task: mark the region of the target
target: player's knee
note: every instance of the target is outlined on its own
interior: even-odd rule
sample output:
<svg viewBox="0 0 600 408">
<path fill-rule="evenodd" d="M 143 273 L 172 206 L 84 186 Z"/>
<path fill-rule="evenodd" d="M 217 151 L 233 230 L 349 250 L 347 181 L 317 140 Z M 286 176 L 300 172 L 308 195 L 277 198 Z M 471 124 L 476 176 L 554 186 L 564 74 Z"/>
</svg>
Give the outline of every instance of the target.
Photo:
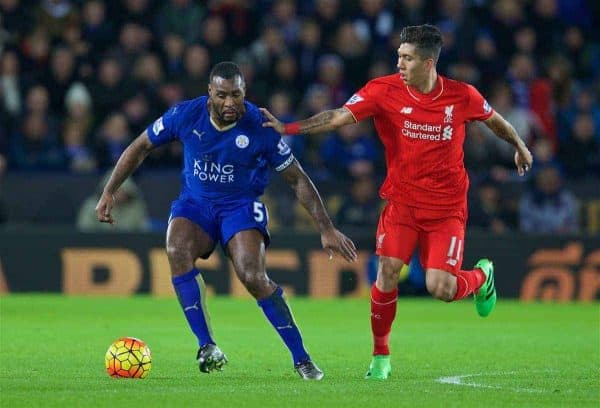
<svg viewBox="0 0 600 408">
<path fill-rule="evenodd" d="M 378 272 L 384 280 L 398 282 L 400 272 L 402 265 L 401 263 L 399 266 L 397 262 L 393 262 L 388 259 L 381 259 Z"/>
<path fill-rule="evenodd" d="M 264 297 L 264 294 L 268 292 L 269 286 L 268 278 L 255 273 L 240 274 L 240 279 L 250 294 L 257 298 Z"/>
<path fill-rule="evenodd" d="M 193 267 L 193 258 L 189 249 L 183 246 L 179 245 L 173 245 L 171 244 L 166 247 L 167 256 L 173 273 L 175 275 L 186 272 Z"/>
</svg>

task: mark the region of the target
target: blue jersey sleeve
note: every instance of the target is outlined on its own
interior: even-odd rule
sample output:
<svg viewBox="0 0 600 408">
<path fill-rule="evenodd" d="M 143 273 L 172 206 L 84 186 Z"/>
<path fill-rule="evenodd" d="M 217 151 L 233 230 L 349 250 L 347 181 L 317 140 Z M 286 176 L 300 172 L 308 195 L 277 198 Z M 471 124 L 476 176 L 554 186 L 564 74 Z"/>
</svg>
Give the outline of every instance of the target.
<svg viewBox="0 0 600 408">
<path fill-rule="evenodd" d="M 147 129 L 147 133 L 151 142 L 156 146 L 162 145 L 178 139 L 178 126 L 181 116 L 184 112 L 181 103 L 172 107 L 150 125 Z"/>
<path fill-rule="evenodd" d="M 265 157 L 270 166 L 274 168 L 276 171 L 280 172 L 286 169 L 294 160 L 294 156 L 290 148 L 282 139 L 278 133 L 271 129 L 265 129 Z"/>
<path fill-rule="evenodd" d="M 290 147 L 285 143 L 277 132 L 270 128 L 265 128 L 261 126 L 265 120 L 257 107 L 250 103 L 246 102 L 246 106 L 248 110 L 248 118 L 255 133 L 263 142 L 263 149 L 262 153 L 264 158 L 270 166 L 279 172 L 285 170 L 295 160 Z"/>
</svg>

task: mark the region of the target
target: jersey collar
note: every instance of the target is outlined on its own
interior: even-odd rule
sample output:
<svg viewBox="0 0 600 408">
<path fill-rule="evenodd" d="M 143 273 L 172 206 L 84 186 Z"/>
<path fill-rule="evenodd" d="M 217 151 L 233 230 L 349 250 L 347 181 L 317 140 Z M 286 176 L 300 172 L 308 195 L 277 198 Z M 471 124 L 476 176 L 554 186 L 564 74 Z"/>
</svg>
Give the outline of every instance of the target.
<svg viewBox="0 0 600 408">
<path fill-rule="evenodd" d="M 429 100 L 431 101 L 435 100 L 441 96 L 444 90 L 444 82 L 442 76 L 438 74 L 436 84 L 432 91 L 426 94 L 420 92 L 414 88 L 412 88 L 406 84 L 406 88 L 410 96 L 417 101 Z"/>
<path fill-rule="evenodd" d="M 237 121 L 231 124 L 221 128 L 216 123 L 209 114 L 209 116 L 210 122 L 215 129 L 220 132 L 224 132 L 231 129 L 237 125 Z"/>
</svg>

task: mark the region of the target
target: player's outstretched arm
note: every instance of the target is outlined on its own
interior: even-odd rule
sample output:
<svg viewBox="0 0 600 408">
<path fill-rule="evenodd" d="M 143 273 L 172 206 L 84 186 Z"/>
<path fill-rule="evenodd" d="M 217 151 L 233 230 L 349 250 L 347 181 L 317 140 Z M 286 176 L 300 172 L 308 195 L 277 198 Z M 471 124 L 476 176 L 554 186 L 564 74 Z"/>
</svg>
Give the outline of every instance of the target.
<svg viewBox="0 0 600 408">
<path fill-rule="evenodd" d="M 356 122 L 354 117 L 347 108 L 342 107 L 337 109 L 324 111 L 313 116 L 307 119 L 285 124 L 281 122 L 265 108 L 260 109 L 267 121 L 263 123 L 263 127 L 271 127 L 281 134 L 310 134 L 326 132 L 333 130 L 348 124 L 352 124 Z"/>
<path fill-rule="evenodd" d="M 484 121 L 485 125 L 497 136 L 506 141 L 514 146 L 516 150 L 514 158 L 518 171 L 518 175 L 522 176 L 531 169 L 533 161 L 532 155 L 523 141 L 519 136 L 513 126 L 501 116 L 498 112 L 495 112 L 491 117 Z"/>
<path fill-rule="evenodd" d="M 356 248 L 354 244 L 350 239 L 335 228 L 332 223 L 321 198 L 315 186 L 299 164 L 295 159 L 293 163 L 280 173 L 282 176 L 295 192 L 297 198 L 315 221 L 321 235 L 322 246 L 329 254 L 331 259 L 334 253 L 338 253 L 345 259 L 351 262 L 357 260 Z"/>
<path fill-rule="evenodd" d="M 145 130 L 141 135 L 136 138 L 125 150 L 120 157 L 111 175 L 95 208 L 96 214 L 98 221 L 112 224 L 116 223 L 111 214 L 112 209 L 114 205 L 114 198 L 113 194 L 117 191 L 119 187 L 133 172 L 143 161 L 148 154 L 154 148 Z"/>
</svg>

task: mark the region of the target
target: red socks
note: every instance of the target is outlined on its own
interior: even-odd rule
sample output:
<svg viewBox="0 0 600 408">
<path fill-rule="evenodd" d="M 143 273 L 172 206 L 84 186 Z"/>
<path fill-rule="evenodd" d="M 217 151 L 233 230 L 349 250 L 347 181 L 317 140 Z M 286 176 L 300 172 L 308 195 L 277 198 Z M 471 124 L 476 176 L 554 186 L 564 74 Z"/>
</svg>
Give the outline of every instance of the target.
<svg viewBox="0 0 600 408">
<path fill-rule="evenodd" d="M 389 335 L 391 331 L 391 327 L 396 314 L 397 298 L 398 292 L 397 288 L 389 292 L 381 292 L 374 283 L 371 289 L 371 326 L 373 335 L 374 345 L 373 355 L 389 355 Z"/>
<path fill-rule="evenodd" d="M 464 298 L 476 291 L 482 286 L 485 281 L 486 277 L 484 273 L 479 268 L 469 271 L 460 270 L 456 273 L 457 283 L 457 290 L 455 295 L 453 301 L 459 300 Z"/>
</svg>

